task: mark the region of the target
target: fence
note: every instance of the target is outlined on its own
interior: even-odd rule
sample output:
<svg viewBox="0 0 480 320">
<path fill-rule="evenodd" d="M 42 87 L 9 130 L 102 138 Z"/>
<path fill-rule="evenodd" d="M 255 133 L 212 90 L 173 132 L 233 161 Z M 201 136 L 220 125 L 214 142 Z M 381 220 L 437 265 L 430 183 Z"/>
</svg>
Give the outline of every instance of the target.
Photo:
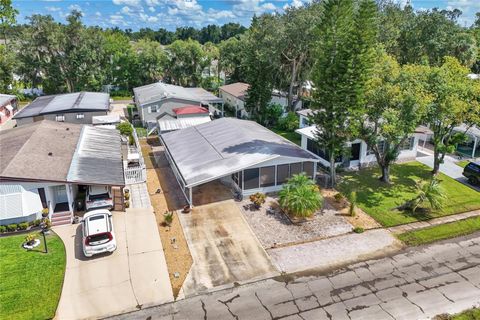
<svg viewBox="0 0 480 320">
<path fill-rule="evenodd" d="M 131 184 L 142 183 L 146 181 L 146 168 L 142 154 L 140 145 L 138 137 L 135 129 L 133 127 L 134 146 L 129 146 L 128 151 L 131 154 L 133 150 L 139 154 L 138 165 L 128 165 L 127 161 L 124 162 L 124 172 L 125 184 Z"/>
</svg>

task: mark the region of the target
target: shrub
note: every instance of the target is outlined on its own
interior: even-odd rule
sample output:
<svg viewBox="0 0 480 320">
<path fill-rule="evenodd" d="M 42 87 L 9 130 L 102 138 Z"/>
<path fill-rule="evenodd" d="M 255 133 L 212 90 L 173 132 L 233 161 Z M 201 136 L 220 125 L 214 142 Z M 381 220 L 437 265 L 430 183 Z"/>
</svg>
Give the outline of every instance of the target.
<svg viewBox="0 0 480 320">
<path fill-rule="evenodd" d="M 18 229 L 21 230 L 26 230 L 28 227 L 28 223 L 24 222 L 26 223 L 22 223 L 18 224 Z"/>
<path fill-rule="evenodd" d="M 279 119 L 278 124 L 279 128 L 286 131 L 290 131 L 292 132 L 298 128 L 299 126 L 299 120 L 297 116 L 294 112 L 289 112 L 286 116 Z"/>
<path fill-rule="evenodd" d="M 341 202 L 344 198 L 342 194 L 340 193 L 338 193 L 334 195 L 334 198 L 337 203 Z"/>
<path fill-rule="evenodd" d="M 41 219 L 37 219 L 33 221 L 33 226 L 39 226 L 41 222 Z"/>
<path fill-rule="evenodd" d="M 364 228 L 360 227 L 355 227 L 353 230 L 353 232 L 358 233 L 362 233 L 364 232 Z"/>
<path fill-rule="evenodd" d="M 124 205 L 125 203 L 125 208 L 129 208 L 130 206 L 130 201 L 126 200 L 128 201 L 125 201 Z"/>
<path fill-rule="evenodd" d="M 42 222 L 43 224 L 43 228 L 48 230 L 49 229 L 51 228 L 51 222 L 48 218 L 44 218 Z"/>
<path fill-rule="evenodd" d="M 164 214 L 164 224 L 168 226 L 170 226 L 172 224 L 173 220 L 174 212 L 172 211 L 166 211 Z"/>
<path fill-rule="evenodd" d="M 130 133 L 129 136 L 129 145 L 134 145 L 135 143 L 135 141 L 132 133 Z"/>
<path fill-rule="evenodd" d="M 314 214 L 322 206 L 323 200 L 318 187 L 312 179 L 303 174 L 295 175 L 283 185 L 282 189 L 279 193 L 279 204 L 285 211 L 297 217 L 308 217 Z"/>
<path fill-rule="evenodd" d="M 2 225 L 1 227 L 0 225 L 0 233 L 5 233 L 7 231 L 7 227 Z"/>
<path fill-rule="evenodd" d="M 266 199 L 266 195 L 263 193 L 257 192 L 257 193 L 250 195 L 250 197 L 249 198 L 253 205 L 258 208 L 265 203 Z"/>
<path fill-rule="evenodd" d="M 119 130 L 122 135 L 126 135 L 127 136 L 131 135 L 133 131 L 133 127 L 127 122 L 121 122 L 116 126 L 117 130 Z"/>
<path fill-rule="evenodd" d="M 349 200 L 350 200 L 349 213 L 350 216 L 353 217 L 355 216 L 355 209 L 357 202 L 357 195 L 355 191 L 353 191 L 350 193 Z"/>
<path fill-rule="evenodd" d="M 12 232 L 17 230 L 18 226 L 17 224 L 11 224 L 6 226 L 7 230 L 7 231 Z"/>
</svg>

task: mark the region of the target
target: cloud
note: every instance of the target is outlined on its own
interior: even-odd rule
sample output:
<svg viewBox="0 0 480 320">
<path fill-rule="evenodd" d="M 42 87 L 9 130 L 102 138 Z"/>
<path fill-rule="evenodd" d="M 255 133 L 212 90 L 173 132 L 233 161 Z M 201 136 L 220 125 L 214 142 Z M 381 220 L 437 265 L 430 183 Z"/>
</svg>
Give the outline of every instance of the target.
<svg viewBox="0 0 480 320">
<path fill-rule="evenodd" d="M 253 14 L 261 14 L 270 11 L 276 10 L 278 8 L 272 3 L 262 3 L 262 0 L 238 0 L 232 7 L 232 11 L 236 13 L 237 16 L 242 16 L 246 17 L 246 16 L 250 17 Z"/>
<path fill-rule="evenodd" d="M 142 13 L 140 13 L 140 16 L 139 14 L 141 20 L 145 22 L 148 22 L 153 23 L 158 22 L 158 17 L 154 16 L 150 16 L 146 14 Z"/>
<path fill-rule="evenodd" d="M 118 5 L 123 5 L 135 7 L 140 7 L 140 0 L 113 0 L 113 4 Z"/>
<path fill-rule="evenodd" d="M 288 3 L 283 6 L 284 11 L 285 10 L 289 8 L 298 8 L 302 6 L 303 6 L 303 4 L 302 0 L 294 0 L 290 3 Z"/>
<path fill-rule="evenodd" d="M 118 26 L 119 25 L 125 26 L 127 25 L 125 21 L 123 16 L 118 14 L 113 14 L 115 15 L 110 15 L 109 20 L 110 24 Z"/>
<path fill-rule="evenodd" d="M 98 11 L 96 13 L 95 11 L 95 16 L 98 17 L 102 17 L 102 13 Z"/>
<path fill-rule="evenodd" d="M 73 4 L 68 7 L 69 11 L 73 11 L 74 10 L 78 11 L 82 13 L 83 11 L 81 7 L 77 4 Z"/>
<path fill-rule="evenodd" d="M 145 4 L 146 2 L 147 6 L 152 7 L 160 5 L 160 1 L 158 0 L 145 0 Z"/>
<path fill-rule="evenodd" d="M 447 9 L 451 10 L 456 8 L 461 10 L 463 14 L 459 17 L 459 23 L 467 25 L 467 26 L 473 24 L 475 17 L 475 12 L 480 11 L 480 1 L 476 0 L 447 0 Z"/>
<path fill-rule="evenodd" d="M 155 13 L 155 8 L 153 7 L 148 7 L 148 10 L 153 13 L 154 11 Z"/>
<path fill-rule="evenodd" d="M 56 12 L 61 11 L 61 8 L 59 7 L 47 6 L 46 9 L 47 11 L 52 12 Z"/>
<path fill-rule="evenodd" d="M 130 7 L 127 6 L 124 6 L 121 10 L 120 9 L 121 13 L 129 15 L 129 14 L 133 13 L 134 9 L 133 11 Z"/>
</svg>

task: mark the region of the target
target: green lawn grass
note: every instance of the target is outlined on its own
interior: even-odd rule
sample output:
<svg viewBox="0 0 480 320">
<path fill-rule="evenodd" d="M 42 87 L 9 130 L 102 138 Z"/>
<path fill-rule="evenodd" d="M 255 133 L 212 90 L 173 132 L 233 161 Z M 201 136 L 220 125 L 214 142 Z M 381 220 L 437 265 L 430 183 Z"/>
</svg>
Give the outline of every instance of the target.
<svg viewBox="0 0 480 320">
<path fill-rule="evenodd" d="M 469 310 L 468 310 L 458 314 L 454 315 L 449 318 L 449 320 L 480 320 L 480 309 L 476 308 L 474 308 Z"/>
<path fill-rule="evenodd" d="M 113 101 L 126 100 L 132 100 L 132 96 L 111 96 L 111 99 L 115 100 Z"/>
<path fill-rule="evenodd" d="M 397 237 L 406 244 L 411 246 L 415 246 L 441 240 L 470 234 L 480 230 L 480 216 L 449 223 L 406 232 L 398 235 Z"/>
<path fill-rule="evenodd" d="M 0 319 L 49 319 L 54 317 L 62 287 L 66 261 L 64 244 L 57 235 L 53 234 L 47 236 L 48 254 L 43 253 L 43 239 L 39 233 L 38 236 L 42 242 L 40 246 L 31 251 L 24 250 L 21 246 L 26 235 L 17 235 L 0 238 L 0 269 L 1 273 L 0 290 Z"/>
<path fill-rule="evenodd" d="M 270 130 L 292 142 L 298 145 L 301 145 L 301 136 L 297 133 L 293 131 L 287 131 L 276 128 L 271 128 Z"/>
<path fill-rule="evenodd" d="M 141 126 L 135 126 L 135 128 L 137 135 L 139 138 L 146 137 L 147 135 L 147 129 L 146 129 Z"/>
<path fill-rule="evenodd" d="M 462 160 L 458 162 L 455 163 L 459 166 L 462 167 L 463 167 L 463 168 L 467 166 L 467 164 L 471 161 L 467 160 Z"/>
<path fill-rule="evenodd" d="M 425 165 L 415 161 L 406 163 L 393 165 L 391 169 L 391 185 L 387 185 L 379 181 L 380 170 L 376 167 L 361 170 L 357 172 L 347 172 L 342 174 L 343 180 L 337 187 L 344 195 L 348 195 L 352 191 L 357 191 L 357 205 L 384 226 L 388 227 L 413 222 L 420 220 L 426 220 L 437 217 L 474 210 L 480 208 L 480 193 L 443 174 L 438 175 L 441 181 L 441 185 L 445 191 L 447 200 L 442 210 L 434 210 L 428 213 L 413 213 L 396 210 L 395 208 L 403 204 L 416 196 L 417 192 L 415 188 L 415 183 L 420 179 L 428 180 L 431 176 L 431 169 Z"/>
</svg>

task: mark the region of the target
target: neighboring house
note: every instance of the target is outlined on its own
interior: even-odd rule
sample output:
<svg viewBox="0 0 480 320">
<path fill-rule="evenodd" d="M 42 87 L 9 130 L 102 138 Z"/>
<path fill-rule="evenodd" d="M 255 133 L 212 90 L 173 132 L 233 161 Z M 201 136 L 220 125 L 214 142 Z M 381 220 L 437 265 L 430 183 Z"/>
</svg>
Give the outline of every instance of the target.
<svg viewBox="0 0 480 320">
<path fill-rule="evenodd" d="M 464 157 L 471 158 L 476 158 L 480 157 L 480 128 L 476 126 L 472 126 L 470 127 L 464 124 L 454 128 L 453 130 L 457 132 L 465 133 L 467 138 L 465 142 L 458 144 L 456 148 L 456 152 L 460 155 Z"/>
<path fill-rule="evenodd" d="M 317 130 L 315 125 L 309 125 L 308 118 L 312 111 L 308 109 L 304 109 L 297 112 L 300 117 L 299 126 L 300 128 L 295 131 L 301 135 L 301 147 L 311 153 L 320 157 L 320 163 L 325 167 L 330 167 L 330 157 L 328 151 L 318 146 L 315 140 L 315 133 Z M 350 156 L 338 156 L 335 164 L 350 168 L 364 167 L 376 164 L 376 159 L 372 150 L 367 146 L 366 142 L 360 139 L 356 139 L 347 143 L 347 147 L 350 151 Z M 398 161 L 408 161 L 413 160 L 416 158 L 419 135 L 416 131 L 412 136 L 408 138 L 402 146 L 398 157 Z M 379 147 L 381 147 L 383 142 L 381 142 Z"/>
<path fill-rule="evenodd" d="M 192 189 L 212 181 L 218 180 L 244 195 L 248 195 L 258 192 L 274 192 L 280 190 L 283 184 L 294 174 L 304 172 L 313 179 L 316 175 L 316 165 L 319 160 L 318 156 L 304 150 L 298 146 L 262 126 L 256 122 L 231 118 L 222 118 L 204 124 L 160 135 L 169 162 L 189 204 L 193 205 L 192 200 Z"/>
<path fill-rule="evenodd" d="M 237 118 L 248 118 L 248 113 L 245 108 L 245 103 L 249 84 L 244 83 L 240 82 L 230 84 L 219 87 L 219 95 L 223 100 L 225 104 L 234 109 Z M 279 104 L 284 108 L 284 112 L 288 112 L 288 99 L 286 94 L 282 92 L 277 90 L 272 91 L 271 103 Z M 302 102 L 296 98 L 294 98 L 294 109 L 300 109 L 302 105 Z"/>
<path fill-rule="evenodd" d="M 9 119 L 17 112 L 18 104 L 17 98 L 14 95 L 0 94 L 0 124 L 5 122 Z"/>
<path fill-rule="evenodd" d="M 137 107 L 140 118 L 144 126 L 148 127 L 149 129 L 157 126 L 157 119 L 165 114 L 175 117 L 174 109 L 187 105 L 193 105 L 207 108 L 210 113 L 220 116 L 223 112 L 223 100 L 202 88 L 187 88 L 158 82 L 133 89 L 134 93 L 134 102 Z"/>
<path fill-rule="evenodd" d="M 120 194 L 120 198 L 114 197 L 115 209 L 123 209 L 122 189 L 125 184 L 124 179 L 120 135 L 118 131 L 91 126 L 67 123 L 62 123 L 45 120 L 26 126 L 0 131 L 0 225 L 30 221 L 40 218 L 42 209 L 47 207 L 53 225 L 71 223 L 76 206 L 75 202 L 80 191 L 85 190 L 89 185 L 114 187 L 115 194 Z"/>
<path fill-rule="evenodd" d="M 174 116 L 169 115 L 171 114 L 165 113 L 158 117 L 157 124 L 158 133 L 161 134 L 172 131 L 183 129 L 211 121 L 210 113 L 206 108 L 198 106 L 191 105 L 173 109 Z"/>
<path fill-rule="evenodd" d="M 38 97 L 32 102 L 17 113 L 14 117 L 18 126 L 20 126 L 43 120 L 48 120 L 60 122 L 64 122 L 82 124 L 92 124 L 92 117 L 106 115 L 110 112 L 110 102 L 109 94 L 93 92 L 79 92 L 45 96 Z"/>
</svg>

